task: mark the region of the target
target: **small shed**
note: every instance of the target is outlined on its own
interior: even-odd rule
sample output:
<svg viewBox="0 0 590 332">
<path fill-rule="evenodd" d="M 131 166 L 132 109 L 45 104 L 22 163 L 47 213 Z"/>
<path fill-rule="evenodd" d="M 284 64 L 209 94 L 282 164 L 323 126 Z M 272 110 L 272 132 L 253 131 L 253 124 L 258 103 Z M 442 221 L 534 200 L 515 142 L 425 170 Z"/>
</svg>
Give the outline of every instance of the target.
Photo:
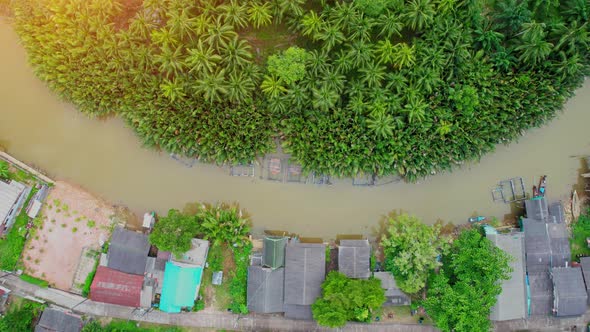
<svg viewBox="0 0 590 332">
<path fill-rule="evenodd" d="M 143 217 L 143 220 L 142 227 L 148 229 L 154 228 L 153 227 L 155 223 L 155 213 L 153 212 L 146 212 Z"/>
<path fill-rule="evenodd" d="M 221 285 L 223 280 L 223 271 L 214 271 L 212 275 L 212 284 L 215 285 Z"/>
<path fill-rule="evenodd" d="M 121 227 L 116 227 L 112 236 L 107 255 L 107 267 L 126 273 L 140 275 L 144 275 L 150 246 L 147 235 L 127 230 Z"/>
<path fill-rule="evenodd" d="M 554 298 L 553 309 L 555 316 L 561 317 L 568 316 L 577 316 L 582 315 L 586 312 L 588 299 L 588 294 L 585 292 L 586 288 L 584 282 L 582 271 L 580 267 L 561 268 L 556 268 L 552 269 L 551 275 L 554 287 Z"/>
<path fill-rule="evenodd" d="M 525 201 L 525 206 L 527 218 L 534 219 L 541 221 L 547 221 L 549 214 L 548 205 L 545 197 L 535 197 L 537 198 L 530 199 Z"/>
<path fill-rule="evenodd" d="M 338 267 L 340 272 L 351 278 L 369 279 L 370 273 L 370 251 L 371 249 L 368 240 L 364 239 L 365 240 L 340 240 L 340 244 L 338 248 Z"/>
<path fill-rule="evenodd" d="M 39 321 L 35 328 L 35 332 L 79 332 L 83 329 L 83 325 L 81 317 L 64 311 L 51 308 L 46 308 L 43 312 Z"/>
<path fill-rule="evenodd" d="M 248 310 L 252 312 L 261 313 L 275 313 L 284 312 L 284 268 L 272 269 L 259 266 L 249 266 L 248 271 L 247 302 Z"/>
<path fill-rule="evenodd" d="M 375 272 L 373 276 L 381 281 L 381 286 L 385 291 L 386 302 L 383 304 L 386 306 L 403 306 L 411 304 L 411 300 L 409 296 L 404 293 L 397 287 L 396 282 L 393 276 L 390 272 Z"/>
<path fill-rule="evenodd" d="M 284 267 L 285 263 L 285 248 L 287 244 L 288 240 L 286 237 L 268 236 L 263 239 L 263 265 L 270 268 L 274 269 Z"/>
<path fill-rule="evenodd" d="M 140 307 L 141 294 L 144 278 L 143 276 L 125 273 L 103 266 L 98 266 L 90 291 L 90 299 L 93 301 L 133 307 Z"/>
</svg>

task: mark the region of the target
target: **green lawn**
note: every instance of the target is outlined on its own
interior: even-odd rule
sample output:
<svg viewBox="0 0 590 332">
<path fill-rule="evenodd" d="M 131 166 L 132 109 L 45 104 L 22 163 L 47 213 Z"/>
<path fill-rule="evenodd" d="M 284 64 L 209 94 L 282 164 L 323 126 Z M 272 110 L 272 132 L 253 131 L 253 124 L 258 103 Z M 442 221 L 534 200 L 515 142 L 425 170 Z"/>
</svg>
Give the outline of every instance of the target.
<svg viewBox="0 0 590 332">
<path fill-rule="evenodd" d="M 0 269 L 11 271 L 13 271 L 17 268 L 17 264 L 24 248 L 25 242 L 26 226 L 29 220 L 25 208 L 32 197 L 38 189 L 33 188 L 23 207 L 20 214 L 18 215 L 14 224 L 4 239 L 0 239 Z"/>
<path fill-rule="evenodd" d="M 586 238 L 590 236 L 590 208 L 580 215 L 580 216 L 576 222 L 572 224 L 572 236 L 570 240 L 571 251 L 572 259 L 578 261 L 578 255 L 586 256 L 590 256 L 590 249 L 587 245 Z"/>
<path fill-rule="evenodd" d="M 43 288 L 47 288 L 48 286 L 48 282 L 44 280 L 37 278 L 34 277 L 26 274 L 22 274 L 19 278 L 29 283 L 39 286 Z"/>
</svg>

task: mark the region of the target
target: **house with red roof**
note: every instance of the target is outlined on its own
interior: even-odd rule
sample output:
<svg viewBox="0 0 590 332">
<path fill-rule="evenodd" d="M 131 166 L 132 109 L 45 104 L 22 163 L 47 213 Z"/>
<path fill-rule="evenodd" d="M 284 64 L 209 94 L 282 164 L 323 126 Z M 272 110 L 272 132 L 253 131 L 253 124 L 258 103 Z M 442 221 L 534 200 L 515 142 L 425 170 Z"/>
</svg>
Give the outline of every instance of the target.
<svg viewBox="0 0 590 332">
<path fill-rule="evenodd" d="M 90 289 L 90 299 L 93 301 L 133 307 L 140 307 L 144 277 L 139 275 L 125 273 L 103 266 L 98 266 L 93 282 Z"/>
</svg>

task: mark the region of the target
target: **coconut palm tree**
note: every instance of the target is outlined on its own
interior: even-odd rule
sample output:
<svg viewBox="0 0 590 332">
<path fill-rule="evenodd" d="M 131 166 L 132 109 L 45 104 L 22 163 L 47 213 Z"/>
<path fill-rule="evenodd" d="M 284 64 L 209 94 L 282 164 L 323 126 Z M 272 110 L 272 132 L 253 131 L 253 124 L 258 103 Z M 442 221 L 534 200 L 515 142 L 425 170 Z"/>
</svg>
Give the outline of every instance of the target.
<svg viewBox="0 0 590 332">
<path fill-rule="evenodd" d="M 403 15 L 406 25 L 415 31 L 421 31 L 429 25 L 433 20 L 435 14 L 435 10 L 434 5 L 431 0 L 412 0 L 405 6 L 405 10 Z"/>
<path fill-rule="evenodd" d="M 221 69 L 216 71 L 215 73 L 209 73 L 205 74 L 202 78 L 196 80 L 194 86 L 196 94 L 202 95 L 204 99 L 210 103 L 218 102 L 222 102 L 224 97 L 228 92 L 227 85 L 225 79 L 225 70 Z"/>
<path fill-rule="evenodd" d="M 251 62 L 253 56 L 251 52 L 250 53 L 251 48 L 249 44 L 244 40 L 240 40 L 236 35 L 227 43 L 223 42 L 221 49 L 222 50 L 221 57 L 221 63 L 225 65 L 233 70 L 240 69 L 244 67 Z"/>
<path fill-rule="evenodd" d="M 515 48 L 515 50 L 520 51 L 519 61 L 528 64 L 536 65 L 540 63 L 546 59 L 551 52 L 553 48 L 553 44 L 544 40 L 544 34 L 540 34 L 533 32 L 528 34 L 523 35 L 522 43 Z"/>
<path fill-rule="evenodd" d="M 415 63 L 415 45 L 410 46 L 405 43 L 399 43 L 395 45 L 395 49 L 393 55 L 392 55 L 394 66 L 398 68 L 412 67 Z"/>
<path fill-rule="evenodd" d="M 378 63 L 391 64 L 394 62 L 394 54 L 396 50 L 395 46 L 387 38 L 379 41 L 375 47 L 375 55 L 376 53 Z"/>
<path fill-rule="evenodd" d="M 309 12 L 302 17 L 300 21 L 299 28 L 304 36 L 308 36 L 315 40 L 317 40 L 320 32 L 324 24 L 322 17 L 317 15 L 315 11 L 310 10 Z"/>
<path fill-rule="evenodd" d="M 155 63 L 159 65 L 158 69 L 168 77 L 176 76 L 182 73 L 186 67 L 185 59 L 182 46 L 179 46 L 175 48 L 172 48 L 165 44 L 161 47 L 161 53 L 154 56 Z"/>
<path fill-rule="evenodd" d="M 384 36 L 388 38 L 395 36 L 401 37 L 401 32 L 404 27 L 401 16 L 393 11 L 388 10 L 384 13 L 380 15 L 378 22 L 378 26 L 380 26 L 379 36 Z"/>
<path fill-rule="evenodd" d="M 322 45 L 322 50 L 326 51 L 330 51 L 334 47 L 340 44 L 346 40 L 344 35 L 336 25 L 326 24 L 322 29 L 317 36 L 317 39 L 324 41 Z"/>
<path fill-rule="evenodd" d="M 328 87 L 324 85 L 317 89 L 313 89 L 313 99 L 312 103 L 314 108 L 318 109 L 325 112 L 334 107 L 335 107 L 337 101 L 339 100 L 340 96 L 337 91 L 328 88 Z"/>
<path fill-rule="evenodd" d="M 235 28 L 245 28 L 248 23 L 248 17 L 247 8 L 245 4 L 241 4 L 235 0 L 230 0 L 229 3 L 226 3 L 218 7 L 221 14 L 220 15 L 225 22 Z"/>
<path fill-rule="evenodd" d="M 266 75 L 263 80 L 260 87 L 263 92 L 272 98 L 276 98 L 283 93 L 287 92 L 287 90 L 283 84 L 282 80 L 276 75 Z"/>
<path fill-rule="evenodd" d="M 428 105 L 420 95 L 415 91 L 410 91 L 408 95 L 406 104 L 404 106 L 404 110 L 407 114 L 409 124 L 415 123 L 419 123 L 424 121 L 426 117 L 426 112 Z"/>
<path fill-rule="evenodd" d="M 375 62 L 370 62 L 368 65 L 358 70 L 363 75 L 361 81 L 366 84 L 369 88 L 380 87 L 383 80 L 386 72 L 386 68 L 382 66 Z"/>
<path fill-rule="evenodd" d="M 368 128 L 376 135 L 384 139 L 387 139 L 393 137 L 393 131 L 396 125 L 395 119 L 390 115 L 385 113 L 385 107 L 382 105 L 375 105 L 374 110 L 372 111 L 367 123 Z"/>
<path fill-rule="evenodd" d="M 272 17 L 270 3 L 268 2 L 261 4 L 258 2 L 252 1 L 248 10 L 249 20 L 255 28 L 259 28 L 268 25 L 272 23 Z"/>
<path fill-rule="evenodd" d="M 234 72 L 230 73 L 229 78 L 227 90 L 228 91 L 227 95 L 231 102 L 239 104 L 244 102 L 251 98 L 252 93 L 255 87 L 254 83 L 250 78 L 240 71 L 241 72 Z"/>
<path fill-rule="evenodd" d="M 184 91 L 184 82 L 181 82 L 176 76 L 172 81 L 165 79 L 163 83 L 160 84 L 160 88 L 164 96 L 168 98 L 170 102 L 174 102 L 178 99 L 183 99 L 186 95 Z"/>
<path fill-rule="evenodd" d="M 195 46 L 196 47 L 188 50 L 188 55 L 186 59 L 190 72 L 194 72 L 198 74 L 208 74 L 214 72 L 218 63 L 221 61 L 221 56 L 218 55 L 213 48 L 207 45 L 200 39 Z"/>
<path fill-rule="evenodd" d="M 231 39 L 236 37 L 237 35 L 232 26 L 224 23 L 221 17 L 217 17 L 217 18 L 214 24 L 210 26 L 204 37 L 206 42 L 210 45 L 218 49 L 220 45 L 223 45 L 231 40 Z"/>
<path fill-rule="evenodd" d="M 194 35 L 194 30 L 193 30 L 196 20 L 196 18 L 190 16 L 190 14 L 187 8 L 183 8 L 182 10 L 178 11 L 173 11 L 169 12 L 169 17 L 167 21 L 167 25 L 169 28 L 171 33 L 175 35 L 180 37 L 181 40 L 192 40 Z"/>
</svg>

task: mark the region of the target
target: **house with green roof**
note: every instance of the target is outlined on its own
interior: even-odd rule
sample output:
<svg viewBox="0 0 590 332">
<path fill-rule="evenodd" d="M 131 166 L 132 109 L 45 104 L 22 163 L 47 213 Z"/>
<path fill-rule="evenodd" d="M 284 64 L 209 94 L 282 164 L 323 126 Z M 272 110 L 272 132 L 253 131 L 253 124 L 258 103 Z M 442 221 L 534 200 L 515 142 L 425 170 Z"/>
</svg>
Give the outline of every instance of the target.
<svg viewBox="0 0 590 332">
<path fill-rule="evenodd" d="M 276 269 L 284 266 L 285 262 L 285 248 L 287 244 L 288 240 L 286 237 L 268 236 L 264 238 L 263 245 L 263 266 L 268 267 L 272 269 Z"/>
<path fill-rule="evenodd" d="M 198 295 L 208 251 L 208 241 L 193 238 L 191 250 L 179 257 L 172 255 L 169 261 L 166 262 L 164 273 L 159 309 L 164 312 L 173 313 L 178 313 L 185 309 L 189 310 L 193 307 Z"/>
</svg>

